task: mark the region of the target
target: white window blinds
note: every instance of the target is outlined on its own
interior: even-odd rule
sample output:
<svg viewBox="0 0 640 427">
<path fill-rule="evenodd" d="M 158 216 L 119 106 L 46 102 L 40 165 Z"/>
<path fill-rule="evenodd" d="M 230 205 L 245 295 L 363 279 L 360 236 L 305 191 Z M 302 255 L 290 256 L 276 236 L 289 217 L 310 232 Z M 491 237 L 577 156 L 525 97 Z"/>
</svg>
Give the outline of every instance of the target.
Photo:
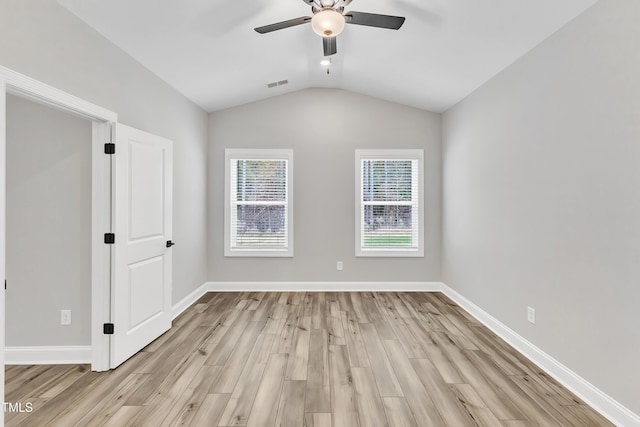
<svg viewBox="0 0 640 427">
<path fill-rule="evenodd" d="M 228 150 L 227 157 L 228 197 L 227 218 L 228 226 L 226 230 L 228 237 L 227 255 L 286 256 L 291 255 L 290 211 L 290 173 L 292 158 L 291 153 L 280 150 L 256 150 L 252 152 L 245 150 Z"/>
<path fill-rule="evenodd" d="M 358 186 L 357 190 L 359 214 L 357 218 L 357 256 L 422 256 L 422 201 L 420 185 L 422 165 L 422 154 L 420 150 L 372 150 L 370 151 L 358 151 Z"/>
</svg>

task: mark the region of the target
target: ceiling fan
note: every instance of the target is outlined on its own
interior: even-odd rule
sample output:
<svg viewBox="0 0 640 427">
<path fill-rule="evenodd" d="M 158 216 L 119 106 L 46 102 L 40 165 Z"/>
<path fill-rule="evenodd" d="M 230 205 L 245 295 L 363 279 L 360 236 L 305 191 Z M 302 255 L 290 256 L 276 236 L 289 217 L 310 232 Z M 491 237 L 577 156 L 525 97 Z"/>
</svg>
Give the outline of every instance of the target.
<svg viewBox="0 0 640 427">
<path fill-rule="evenodd" d="M 336 36 L 341 33 L 346 23 L 351 24 L 398 30 L 405 21 L 404 17 L 358 12 L 355 11 L 344 13 L 344 8 L 350 4 L 353 0 L 302 0 L 306 3 L 311 6 L 313 17 L 305 16 L 273 24 L 255 28 L 258 33 L 263 34 L 311 22 L 312 26 L 314 32 L 323 38 L 324 55 L 329 56 L 337 53 Z"/>
</svg>

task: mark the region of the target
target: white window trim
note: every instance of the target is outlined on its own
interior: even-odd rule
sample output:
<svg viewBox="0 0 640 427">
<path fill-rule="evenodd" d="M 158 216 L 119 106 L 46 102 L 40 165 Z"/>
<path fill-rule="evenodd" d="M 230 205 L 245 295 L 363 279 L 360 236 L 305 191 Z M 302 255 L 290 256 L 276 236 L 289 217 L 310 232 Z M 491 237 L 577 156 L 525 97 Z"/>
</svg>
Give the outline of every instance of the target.
<svg viewBox="0 0 640 427">
<path fill-rule="evenodd" d="M 423 183 L 424 169 L 424 150 L 420 149 L 377 149 L 373 150 L 355 150 L 355 227 L 356 231 L 355 236 L 355 257 L 424 257 L 424 187 Z M 382 249 L 366 248 L 362 248 L 362 235 L 361 222 L 363 205 L 362 200 L 362 177 L 361 160 L 418 160 L 418 180 L 417 184 L 418 188 L 418 228 L 417 232 L 418 236 L 418 244 L 417 248 L 386 248 Z"/>
<path fill-rule="evenodd" d="M 225 211 L 224 216 L 224 253 L 225 257 L 293 257 L 294 253 L 294 249 L 293 245 L 294 241 L 293 193 L 293 150 L 287 149 L 225 149 L 225 195 L 224 207 Z M 281 160 L 287 160 L 288 164 L 287 173 L 287 248 L 279 249 L 239 249 L 231 247 L 231 185 L 230 172 L 231 160 L 248 159 L 262 160 L 266 159 Z"/>
</svg>

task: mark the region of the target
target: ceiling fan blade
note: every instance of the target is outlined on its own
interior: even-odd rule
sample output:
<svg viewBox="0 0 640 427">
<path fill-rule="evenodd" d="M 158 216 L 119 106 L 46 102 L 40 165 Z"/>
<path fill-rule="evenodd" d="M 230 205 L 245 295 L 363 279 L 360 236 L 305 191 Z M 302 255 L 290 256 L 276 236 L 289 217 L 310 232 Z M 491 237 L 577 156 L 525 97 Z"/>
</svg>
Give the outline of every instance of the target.
<svg viewBox="0 0 640 427">
<path fill-rule="evenodd" d="M 261 34 L 269 33 L 270 32 L 287 28 L 307 23 L 311 21 L 311 17 L 301 17 L 281 22 L 260 27 L 255 28 L 255 31 Z"/>
<path fill-rule="evenodd" d="M 337 47 L 336 38 L 335 36 L 333 37 L 323 37 L 324 56 L 329 56 L 333 55 L 337 53 Z"/>
<path fill-rule="evenodd" d="M 398 30 L 402 26 L 406 18 L 404 17 L 358 12 L 350 12 L 344 15 L 346 23 L 360 25 L 383 28 Z"/>
</svg>

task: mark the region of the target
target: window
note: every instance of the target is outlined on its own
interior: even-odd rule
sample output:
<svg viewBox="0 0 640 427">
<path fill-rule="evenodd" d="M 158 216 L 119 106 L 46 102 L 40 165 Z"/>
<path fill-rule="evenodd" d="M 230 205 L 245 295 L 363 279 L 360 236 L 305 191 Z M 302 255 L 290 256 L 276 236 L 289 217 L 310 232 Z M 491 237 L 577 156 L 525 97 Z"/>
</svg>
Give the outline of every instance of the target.
<svg viewBox="0 0 640 427">
<path fill-rule="evenodd" d="M 422 187 L 423 165 L 423 150 L 356 150 L 356 256 L 386 257 L 391 256 L 420 257 L 424 256 L 423 234 L 423 206 Z"/>
<path fill-rule="evenodd" d="M 289 150 L 261 150 L 227 149 L 225 153 L 226 165 L 225 206 L 225 256 L 293 256 L 292 192 L 293 152 Z"/>
</svg>

